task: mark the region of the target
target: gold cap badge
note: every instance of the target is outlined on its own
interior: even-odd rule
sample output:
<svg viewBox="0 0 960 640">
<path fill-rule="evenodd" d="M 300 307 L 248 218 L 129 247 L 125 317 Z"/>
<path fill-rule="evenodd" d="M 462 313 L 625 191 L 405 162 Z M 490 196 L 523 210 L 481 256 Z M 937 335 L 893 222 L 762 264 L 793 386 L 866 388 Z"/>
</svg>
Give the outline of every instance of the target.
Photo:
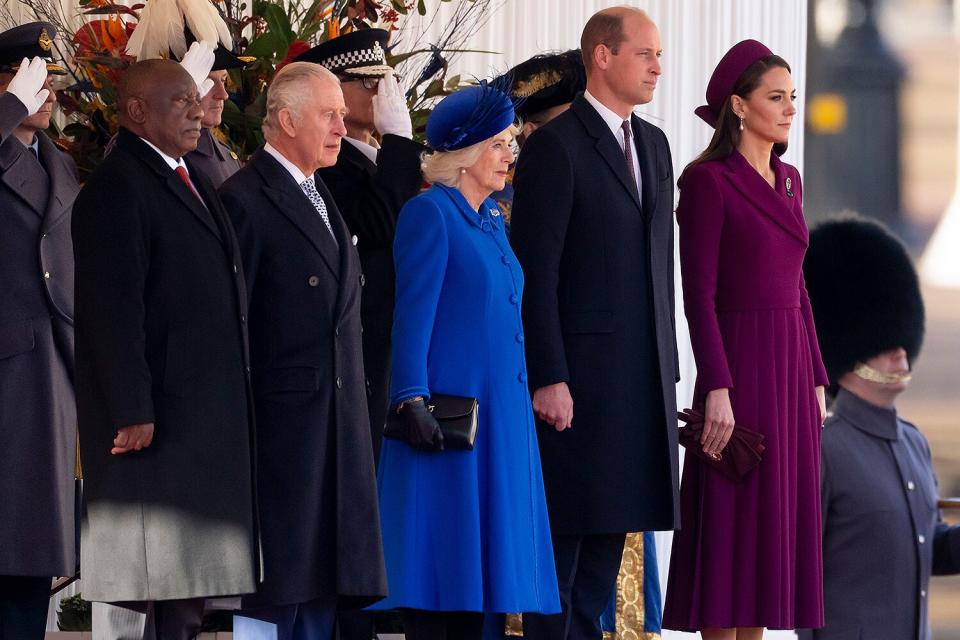
<svg viewBox="0 0 960 640">
<path fill-rule="evenodd" d="M 53 42 L 50 38 L 45 28 L 41 28 L 37 43 L 43 51 L 48 52 L 52 50 Z"/>
</svg>

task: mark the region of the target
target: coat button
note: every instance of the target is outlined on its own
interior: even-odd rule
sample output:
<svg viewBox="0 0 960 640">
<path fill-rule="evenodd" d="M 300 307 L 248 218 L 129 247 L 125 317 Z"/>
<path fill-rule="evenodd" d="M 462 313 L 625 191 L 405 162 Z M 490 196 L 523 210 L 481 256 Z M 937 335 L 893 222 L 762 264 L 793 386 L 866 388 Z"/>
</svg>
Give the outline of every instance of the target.
<svg viewBox="0 0 960 640">
<path fill-rule="evenodd" d="M 517 333 L 515 337 L 516 341 L 519 343 L 523 343 L 524 341 L 524 334 L 522 333 Z"/>
<path fill-rule="evenodd" d="M 340 333 L 339 327 L 336 327 L 334 332 L 336 337 L 339 337 Z"/>
<path fill-rule="evenodd" d="M 921 590 L 920 592 L 920 596 L 921 598 L 925 598 L 927 594 L 927 591 L 925 590 Z"/>
<path fill-rule="evenodd" d="M 919 534 L 918 539 L 919 544 L 924 544 L 926 541 L 926 539 L 924 535 L 920 535 Z"/>
<path fill-rule="evenodd" d="M 907 489 L 910 491 L 916 490 L 915 489 L 915 483 L 912 481 L 908 481 L 907 485 Z"/>
<path fill-rule="evenodd" d="M 51 276 L 50 272 L 46 271 L 43 274 L 43 278 L 48 280 L 52 277 Z"/>
<path fill-rule="evenodd" d="M 245 324 L 246 322 L 246 316 L 243 314 L 240 315 L 240 320 L 242 324 Z"/>
<path fill-rule="evenodd" d="M 509 299 L 510 302 L 515 305 L 518 304 L 519 300 L 519 296 L 518 295 L 514 293 L 513 295 L 512 293 Z"/>
<path fill-rule="evenodd" d="M 506 256 L 505 255 L 501 257 L 501 260 L 504 265 L 509 265 L 511 264 L 511 260 Z"/>
<path fill-rule="evenodd" d="M 319 277 L 314 275 L 308 278 L 308 282 L 309 286 L 313 287 L 317 287 L 318 286 L 320 281 Z"/>
<path fill-rule="evenodd" d="M 338 388 L 342 388 L 343 385 L 342 378 L 338 376 L 336 380 L 336 384 Z"/>
<path fill-rule="evenodd" d="M 361 287 L 365 286 L 365 277 L 362 273 L 360 276 L 360 285 Z"/>
<path fill-rule="evenodd" d="M 519 382 L 524 384 L 527 380 L 527 376 L 525 372 L 520 372 L 517 377 Z"/>
<path fill-rule="evenodd" d="M 232 267 L 234 273 L 238 273 L 239 271 L 238 265 L 237 264 L 233 264 Z"/>
<path fill-rule="evenodd" d="M 245 368 L 245 372 L 248 376 L 251 372 L 251 368 L 248 366 L 246 366 Z"/>
</svg>

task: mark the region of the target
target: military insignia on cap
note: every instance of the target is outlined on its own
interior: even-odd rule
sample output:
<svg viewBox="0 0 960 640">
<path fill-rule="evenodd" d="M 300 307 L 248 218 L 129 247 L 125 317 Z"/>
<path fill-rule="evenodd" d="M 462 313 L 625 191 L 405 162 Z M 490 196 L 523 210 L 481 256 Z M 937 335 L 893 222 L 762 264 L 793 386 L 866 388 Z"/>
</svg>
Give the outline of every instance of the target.
<svg viewBox="0 0 960 640">
<path fill-rule="evenodd" d="M 40 32 L 37 43 L 43 51 L 51 51 L 53 45 L 53 41 L 50 38 L 45 28 L 42 28 Z"/>
</svg>

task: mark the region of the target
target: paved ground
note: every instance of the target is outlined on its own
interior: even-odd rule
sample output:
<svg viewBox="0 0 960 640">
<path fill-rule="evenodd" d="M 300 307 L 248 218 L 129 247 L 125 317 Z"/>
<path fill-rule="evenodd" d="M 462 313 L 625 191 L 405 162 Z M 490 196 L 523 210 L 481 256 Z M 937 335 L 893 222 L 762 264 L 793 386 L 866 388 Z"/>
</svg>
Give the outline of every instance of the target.
<svg viewBox="0 0 960 640">
<path fill-rule="evenodd" d="M 915 375 L 910 389 L 903 395 L 898 408 L 900 414 L 918 426 L 928 438 L 934 459 L 934 465 L 940 481 L 941 496 L 960 496 L 960 290 L 924 289 L 927 311 L 927 332 L 924 347 L 915 367 Z M 960 576 L 934 578 L 931 587 L 931 622 L 936 640 L 960 640 Z M 945 514 L 955 523 L 960 523 L 960 511 Z"/>
</svg>

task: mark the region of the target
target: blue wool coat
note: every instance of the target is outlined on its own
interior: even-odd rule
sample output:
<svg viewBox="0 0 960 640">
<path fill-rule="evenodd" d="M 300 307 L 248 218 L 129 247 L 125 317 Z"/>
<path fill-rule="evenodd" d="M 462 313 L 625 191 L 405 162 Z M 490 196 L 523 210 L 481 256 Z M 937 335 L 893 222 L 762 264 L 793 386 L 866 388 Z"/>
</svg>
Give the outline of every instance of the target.
<svg viewBox="0 0 960 640">
<path fill-rule="evenodd" d="M 474 450 L 420 453 L 398 440 L 384 440 L 379 470 L 380 505 L 390 596 L 380 606 L 446 611 L 529 612 L 556 613 L 560 611 L 547 511 L 527 378 L 520 308 L 524 276 L 505 236 L 501 215 L 489 198 L 475 212 L 457 189 L 436 185 L 407 203 L 400 213 L 394 251 L 397 277 L 391 402 L 432 392 L 479 398 L 479 428 Z"/>
</svg>

